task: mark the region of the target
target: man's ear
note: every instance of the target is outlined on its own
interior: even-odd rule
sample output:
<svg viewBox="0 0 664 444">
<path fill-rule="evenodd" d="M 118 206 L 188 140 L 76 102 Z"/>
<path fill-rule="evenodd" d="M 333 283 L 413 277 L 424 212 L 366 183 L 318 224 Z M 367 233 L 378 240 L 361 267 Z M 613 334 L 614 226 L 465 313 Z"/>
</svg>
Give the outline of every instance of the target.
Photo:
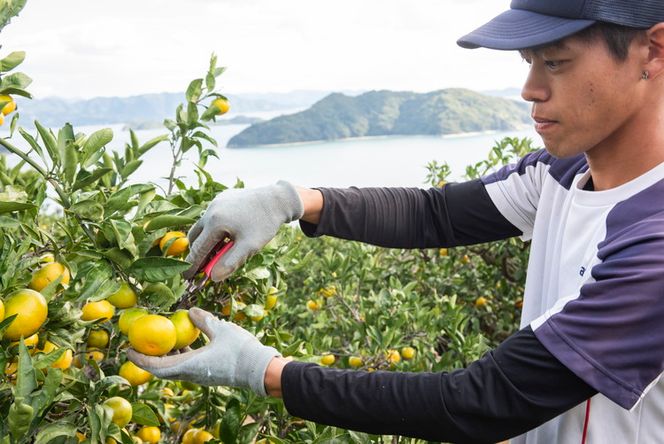
<svg viewBox="0 0 664 444">
<path fill-rule="evenodd" d="M 664 22 L 655 25 L 649 29 L 648 29 L 646 33 L 648 41 L 648 56 L 645 64 L 643 70 L 647 71 L 649 78 L 654 78 L 664 74 Z"/>
</svg>

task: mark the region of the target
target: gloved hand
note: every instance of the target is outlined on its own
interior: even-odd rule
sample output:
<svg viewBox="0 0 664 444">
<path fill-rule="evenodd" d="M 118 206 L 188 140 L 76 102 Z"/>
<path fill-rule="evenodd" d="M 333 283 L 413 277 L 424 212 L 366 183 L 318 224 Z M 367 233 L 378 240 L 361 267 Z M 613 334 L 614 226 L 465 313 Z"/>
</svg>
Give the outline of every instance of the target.
<svg viewBox="0 0 664 444">
<path fill-rule="evenodd" d="M 148 356 L 131 349 L 127 352 L 128 358 L 138 366 L 160 378 L 190 381 L 207 386 L 221 385 L 252 389 L 258 395 L 267 396 L 264 384 L 265 372 L 271 360 L 281 355 L 276 349 L 261 344 L 255 336 L 237 325 L 217 318 L 207 311 L 197 308 L 190 308 L 189 313 L 191 321 L 210 339 L 210 343 L 196 350 L 163 357 Z"/>
<path fill-rule="evenodd" d="M 204 214 L 188 233 L 190 252 L 186 259 L 192 266 L 183 276 L 189 280 L 203 266 L 203 262 L 214 247 L 228 235 L 234 240 L 234 245 L 219 261 L 212 270 L 211 279 L 217 282 L 225 279 L 244 263 L 249 257 L 257 252 L 275 236 L 281 224 L 290 222 L 301 218 L 304 212 L 303 203 L 296 189 L 288 182 L 280 181 L 274 185 L 253 189 L 231 189 L 222 192 L 212 201 Z"/>
</svg>

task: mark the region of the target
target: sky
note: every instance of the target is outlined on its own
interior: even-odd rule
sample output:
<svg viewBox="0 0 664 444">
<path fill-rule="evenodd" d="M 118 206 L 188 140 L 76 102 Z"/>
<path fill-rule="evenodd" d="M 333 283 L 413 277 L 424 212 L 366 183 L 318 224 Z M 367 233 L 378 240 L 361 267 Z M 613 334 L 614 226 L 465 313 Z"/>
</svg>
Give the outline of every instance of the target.
<svg viewBox="0 0 664 444">
<path fill-rule="evenodd" d="M 76 99 L 104 96 L 129 96 L 138 94 L 183 91 L 191 79 L 205 75 L 211 52 L 218 55 L 220 65 L 229 68 L 220 79 L 221 91 L 230 94 L 257 92 L 286 92 L 294 90 L 357 91 L 377 89 L 406 90 L 422 92 L 451 87 L 485 90 L 520 87 L 527 74 L 527 67 L 516 52 L 461 49 L 454 43 L 460 37 L 509 7 L 507 0 L 146 0 L 28 0 L 26 7 L 0 34 L 0 57 L 14 50 L 25 50 L 28 57 L 20 69 L 35 80 L 29 89 L 37 99 L 52 96 Z"/>
</svg>

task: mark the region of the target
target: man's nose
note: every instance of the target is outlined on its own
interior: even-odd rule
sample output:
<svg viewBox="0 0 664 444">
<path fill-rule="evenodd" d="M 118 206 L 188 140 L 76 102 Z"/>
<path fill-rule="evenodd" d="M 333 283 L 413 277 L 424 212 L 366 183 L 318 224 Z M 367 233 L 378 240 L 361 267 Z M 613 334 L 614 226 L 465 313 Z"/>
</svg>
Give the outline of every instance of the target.
<svg viewBox="0 0 664 444">
<path fill-rule="evenodd" d="M 528 76 L 520 94 L 524 100 L 530 102 L 543 102 L 549 100 L 550 96 L 550 89 L 546 81 L 544 73 L 540 72 L 540 70 L 531 65 Z"/>
</svg>

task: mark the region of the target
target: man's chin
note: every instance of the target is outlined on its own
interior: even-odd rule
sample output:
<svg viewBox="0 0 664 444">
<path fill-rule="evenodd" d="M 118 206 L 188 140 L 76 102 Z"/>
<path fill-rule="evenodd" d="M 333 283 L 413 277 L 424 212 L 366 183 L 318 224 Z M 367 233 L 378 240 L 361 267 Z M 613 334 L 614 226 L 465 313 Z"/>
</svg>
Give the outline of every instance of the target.
<svg viewBox="0 0 664 444">
<path fill-rule="evenodd" d="M 547 143 L 547 141 L 544 141 L 544 147 L 547 152 L 551 155 L 556 158 L 562 159 L 575 157 L 584 152 L 584 151 L 577 148 L 573 148 L 554 143 Z"/>
</svg>

